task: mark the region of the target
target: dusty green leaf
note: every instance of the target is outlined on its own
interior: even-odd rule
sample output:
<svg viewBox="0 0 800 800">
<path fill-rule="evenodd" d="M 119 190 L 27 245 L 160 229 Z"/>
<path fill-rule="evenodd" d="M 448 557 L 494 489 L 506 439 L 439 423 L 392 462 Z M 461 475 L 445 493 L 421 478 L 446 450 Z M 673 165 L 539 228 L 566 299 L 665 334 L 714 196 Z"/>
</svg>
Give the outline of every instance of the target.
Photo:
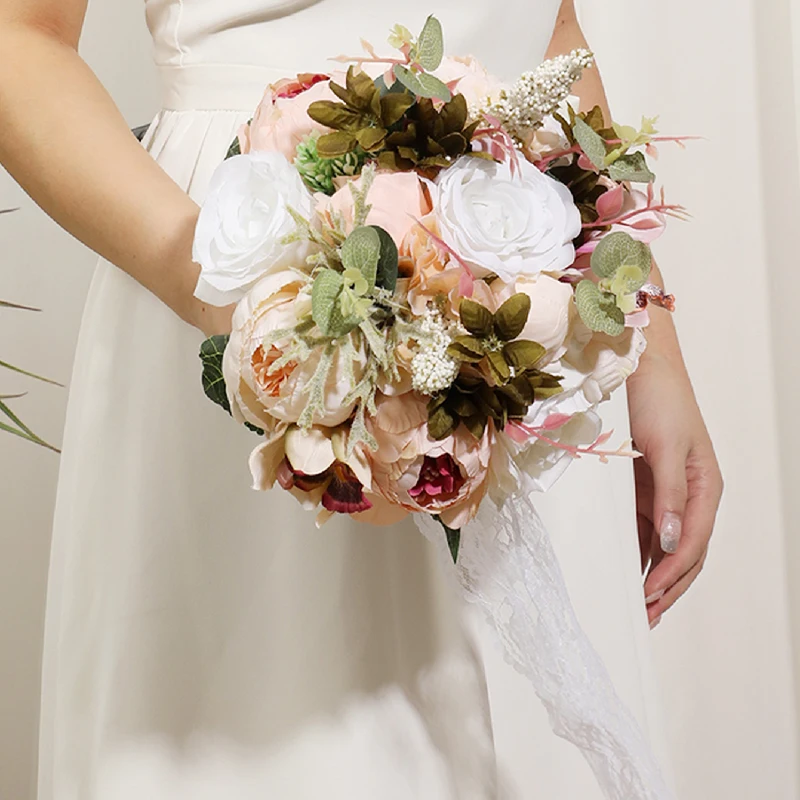
<svg viewBox="0 0 800 800">
<path fill-rule="evenodd" d="M 324 269 L 317 275 L 312 288 L 312 316 L 322 335 L 335 338 L 346 333 L 344 322 L 340 308 L 340 299 L 344 282 L 341 274 L 331 269 Z"/>
<path fill-rule="evenodd" d="M 510 341 L 517 338 L 522 332 L 528 320 L 531 307 L 531 301 L 529 296 L 523 293 L 517 293 L 503 303 L 494 316 L 494 327 L 499 338 L 504 341 Z"/>
<path fill-rule="evenodd" d="M 606 144 L 602 137 L 585 122 L 581 118 L 576 118 L 573 127 L 573 133 L 576 140 L 585 154 L 596 168 L 600 170 L 605 170 Z"/>
<path fill-rule="evenodd" d="M 492 313 L 482 305 L 468 298 L 463 298 L 459 306 L 459 312 L 461 321 L 465 328 L 472 334 L 477 337 L 485 337 L 490 335 L 492 331 L 493 317 Z"/>
<path fill-rule="evenodd" d="M 378 234 L 380 241 L 380 253 L 376 273 L 375 285 L 391 292 L 395 291 L 398 276 L 399 258 L 397 246 L 390 234 L 384 229 L 378 226 L 370 226 Z"/>
<path fill-rule="evenodd" d="M 623 312 L 617 307 L 614 296 L 601 292 L 597 285 L 590 280 L 586 279 L 580 282 L 576 288 L 575 296 L 577 309 L 582 320 L 591 330 L 602 332 L 614 337 L 621 335 L 625 329 Z"/>
<path fill-rule="evenodd" d="M 622 266 L 634 266 L 640 269 L 643 275 L 642 286 L 650 272 L 652 267 L 652 254 L 648 245 L 638 241 L 623 231 L 610 233 L 601 239 L 591 257 L 591 269 L 599 278 L 612 278 Z"/>
<path fill-rule="evenodd" d="M 508 363 L 518 372 L 533 368 L 541 359 L 546 354 L 546 349 L 540 344 L 534 341 L 522 340 L 519 340 L 510 342 L 504 346 L 503 353 Z"/>
<path fill-rule="evenodd" d="M 427 19 L 422 31 L 417 41 L 416 52 L 416 60 L 427 71 L 434 71 L 440 66 L 444 53 L 444 46 L 442 26 L 437 18 L 431 15 Z"/>
<path fill-rule="evenodd" d="M 418 81 L 421 86 L 423 91 L 420 93 L 422 97 L 433 98 L 449 102 L 452 98 L 452 93 L 445 83 L 438 78 L 429 74 L 423 73 L 418 76 Z"/>
<path fill-rule="evenodd" d="M 615 181 L 621 182 L 625 181 L 639 183 L 651 183 L 655 181 L 656 177 L 654 173 L 648 167 L 645 156 L 642 152 L 638 152 L 629 153 L 620 157 L 608 166 L 608 173 L 610 178 Z"/>
<path fill-rule="evenodd" d="M 364 277 L 368 284 L 370 292 L 375 287 L 377 276 L 377 270 L 381 255 L 381 238 L 376 229 L 370 226 L 362 226 L 354 230 L 345 241 L 341 248 L 340 253 L 344 268 L 358 270 Z"/>
</svg>

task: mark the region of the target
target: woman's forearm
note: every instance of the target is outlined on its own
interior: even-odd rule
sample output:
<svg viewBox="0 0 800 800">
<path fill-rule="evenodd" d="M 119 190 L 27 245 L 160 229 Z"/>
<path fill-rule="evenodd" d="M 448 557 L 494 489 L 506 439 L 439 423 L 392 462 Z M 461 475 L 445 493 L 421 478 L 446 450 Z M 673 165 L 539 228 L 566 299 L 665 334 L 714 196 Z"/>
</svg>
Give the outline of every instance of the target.
<svg viewBox="0 0 800 800">
<path fill-rule="evenodd" d="M 648 342 L 648 349 L 642 364 L 644 366 L 659 359 L 668 359 L 681 369 L 685 369 L 675 327 L 670 312 L 653 307 L 650 317 L 651 321 L 645 332 Z M 553 37 L 546 55 L 550 57 L 580 48 L 590 49 L 576 17 L 573 0 L 563 0 Z M 597 66 L 585 71 L 582 79 L 575 85 L 574 92 L 581 100 L 581 110 L 589 110 L 597 105 L 601 107 L 607 126 L 613 121 L 599 70 Z M 663 275 L 655 262 L 650 277 L 651 283 L 664 287 Z"/>
<path fill-rule="evenodd" d="M 53 33 L 26 22 L 12 23 L 0 21 L 0 120 L 0 162 L 43 209 L 75 237 L 135 278 L 187 321 L 201 327 L 205 309 L 192 296 L 199 268 L 191 262 L 191 245 L 198 208 L 137 143 L 113 101 L 72 45 Z"/>
</svg>

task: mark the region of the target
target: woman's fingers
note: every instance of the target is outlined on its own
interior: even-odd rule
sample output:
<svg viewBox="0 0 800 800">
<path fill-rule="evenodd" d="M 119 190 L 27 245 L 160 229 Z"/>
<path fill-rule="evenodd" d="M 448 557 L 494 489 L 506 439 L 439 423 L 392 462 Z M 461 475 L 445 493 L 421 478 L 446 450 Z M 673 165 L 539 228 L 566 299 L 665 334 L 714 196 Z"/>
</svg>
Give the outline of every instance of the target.
<svg viewBox="0 0 800 800">
<path fill-rule="evenodd" d="M 705 559 L 722 492 L 722 481 L 713 452 L 710 448 L 708 452 L 693 453 L 687 458 L 688 498 L 684 513 L 683 530 L 677 552 L 673 554 L 666 554 L 659 564 L 652 568 L 645 583 L 645 595 L 651 599 L 658 598 L 658 606 L 650 606 L 651 619 L 666 610 L 661 597 L 672 596 L 672 591 L 697 565 Z"/>
<path fill-rule="evenodd" d="M 655 627 L 658 623 L 665 612 L 671 608 L 683 594 L 687 591 L 703 569 L 707 554 L 707 549 L 701 556 L 699 560 L 677 582 L 671 586 L 659 600 L 648 606 L 648 616 L 651 627 Z"/>
<path fill-rule="evenodd" d="M 654 481 L 653 522 L 660 539 L 662 550 L 666 553 L 675 554 L 678 550 L 682 533 L 683 521 L 688 492 L 687 485 L 687 449 L 673 445 L 662 449 L 655 458 L 649 459 Z"/>
</svg>

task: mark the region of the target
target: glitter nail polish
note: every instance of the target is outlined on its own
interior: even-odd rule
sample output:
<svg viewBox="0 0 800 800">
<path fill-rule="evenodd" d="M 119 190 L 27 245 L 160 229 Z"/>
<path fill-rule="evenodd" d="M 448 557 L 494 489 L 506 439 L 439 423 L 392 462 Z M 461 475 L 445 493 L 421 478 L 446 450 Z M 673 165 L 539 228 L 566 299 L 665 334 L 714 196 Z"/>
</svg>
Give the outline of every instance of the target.
<svg viewBox="0 0 800 800">
<path fill-rule="evenodd" d="M 664 552 L 670 554 L 677 552 L 681 534 L 681 518 L 676 514 L 672 512 L 666 512 L 662 518 L 660 530 L 660 537 L 661 547 Z"/>
</svg>

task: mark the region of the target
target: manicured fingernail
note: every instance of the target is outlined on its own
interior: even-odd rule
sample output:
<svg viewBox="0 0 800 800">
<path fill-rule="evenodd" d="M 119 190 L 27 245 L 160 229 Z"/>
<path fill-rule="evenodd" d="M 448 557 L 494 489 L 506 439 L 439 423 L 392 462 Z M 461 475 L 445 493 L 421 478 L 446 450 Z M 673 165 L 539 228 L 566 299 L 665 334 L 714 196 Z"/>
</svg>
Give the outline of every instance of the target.
<svg viewBox="0 0 800 800">
<path fill-rule="evenodd" d="M 666 553 L 673 554 L 677 552 L 681 534 L 681 520 L 679 516 L 672 512 L 666 512 L 662 518 L 660 533 L 660 541 L 662 550 Z"/>
<path fill-rule="evenodd" d="M 666 590 L 662 589 L 646 597 L 645 600 L 646 604 L 648 605 L 652 604 L 656 602 L 664 596 Z"/>
<path fill-rule="evenodd" d="M 662 619 L 661 615 L 656 618 L 650 623 L 650 628 L 651 630 L 656 628 L 660 623 Z"/>
</svg>

